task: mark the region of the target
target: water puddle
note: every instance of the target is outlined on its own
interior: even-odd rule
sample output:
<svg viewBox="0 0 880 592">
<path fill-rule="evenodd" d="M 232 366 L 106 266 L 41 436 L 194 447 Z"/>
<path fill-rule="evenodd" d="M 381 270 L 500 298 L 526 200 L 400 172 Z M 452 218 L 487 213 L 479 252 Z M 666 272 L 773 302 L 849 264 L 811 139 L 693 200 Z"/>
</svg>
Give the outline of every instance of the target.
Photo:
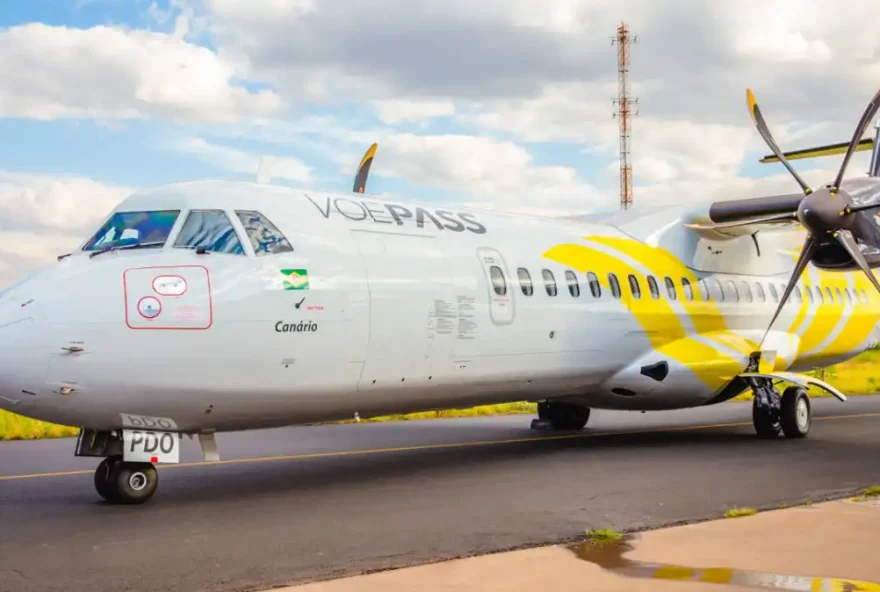
<svg viewBox="0 0 880 592">
<path fill-rule="evenodd" d="M 623 556 L 634 550 L 638 537 L 634 535 L 627 535 L 616 541 L 596 542 L 588 541 L 567 547 L 579 558 L 594 564 L 617 575 L 635 578 L 661 580 L 688 581 L 798 592 L 880 592 L 880 583 L 838 578 L 823 578 L 762 572 L 723 567 L 699 568 L 677 565 L 645 562 L 629 559 Z"/>
</svg>

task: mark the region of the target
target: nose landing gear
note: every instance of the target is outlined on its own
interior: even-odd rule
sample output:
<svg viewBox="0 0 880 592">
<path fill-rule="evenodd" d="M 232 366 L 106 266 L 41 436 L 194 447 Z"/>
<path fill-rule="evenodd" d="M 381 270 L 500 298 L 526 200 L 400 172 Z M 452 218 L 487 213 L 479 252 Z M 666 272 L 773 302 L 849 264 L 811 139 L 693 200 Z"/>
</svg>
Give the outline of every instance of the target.
<svg viewBox="0 0 880 592">
<path fill-rule="evenodd" d="M 142 504 L 151 498 L 158 486 L 158 472 L 153 464 L 144 462 L 126 462 L 119 456 L 112 456 L 104 459 L 96 469 L 94 476 L 95 487 L 98 493 L 105 501 L 115 504 Z"/>
</svg>

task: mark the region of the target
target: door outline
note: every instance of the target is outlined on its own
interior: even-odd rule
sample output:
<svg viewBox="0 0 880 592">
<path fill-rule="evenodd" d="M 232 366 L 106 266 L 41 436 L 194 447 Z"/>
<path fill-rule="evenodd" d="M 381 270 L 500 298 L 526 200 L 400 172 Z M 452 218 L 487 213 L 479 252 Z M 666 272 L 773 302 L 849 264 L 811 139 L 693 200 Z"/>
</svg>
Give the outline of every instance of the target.
<svg viewBox="0 0 880 592">
<path fill-rule="evenodd" d="M 513 323 L 516 315 L 513 280 L 505 260 L 498 250 L 486 247 L 478 247 L 477 254 L 486 283 L 489 311 L 492 322 L 497 325 L 509 325 Z M 498 266 L 503 273 L 507 292 L 504 296 L 499 296 L 494 292 L 490 269 L 493 266 Z"/>
</svg>

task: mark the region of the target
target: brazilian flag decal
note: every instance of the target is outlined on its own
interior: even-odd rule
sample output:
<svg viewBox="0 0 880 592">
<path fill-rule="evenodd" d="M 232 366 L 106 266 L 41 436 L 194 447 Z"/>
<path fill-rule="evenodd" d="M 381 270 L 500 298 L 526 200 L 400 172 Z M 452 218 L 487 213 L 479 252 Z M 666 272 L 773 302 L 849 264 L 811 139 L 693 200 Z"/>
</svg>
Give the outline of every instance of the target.
<svg viewBox="0 0 880 592">
<path fill-rule="evenodd" d="M 309 281 L 307 269 L 282 269 L 281 273 L 285 276 L 283 286 L 285 290 L 305 290 L 309 289 Z"/>
</svg>

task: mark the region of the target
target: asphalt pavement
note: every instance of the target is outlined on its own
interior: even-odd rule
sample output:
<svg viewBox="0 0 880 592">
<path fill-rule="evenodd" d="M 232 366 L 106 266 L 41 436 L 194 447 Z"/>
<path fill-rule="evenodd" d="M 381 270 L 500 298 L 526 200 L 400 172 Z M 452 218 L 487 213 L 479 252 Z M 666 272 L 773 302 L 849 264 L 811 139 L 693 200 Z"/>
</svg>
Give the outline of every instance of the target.
<svg viewBox="0 0 880 592">
<path fill-rule="evenodd" d="M 578 539 L 588 528 L 644 529 L 719 516 L 729 506 L 776 507 L 788 503 L 841 497 L 880 482 L 880 397 L 854 397 L 844 404 L 834 399 L 813 399 L 815 423 L 807 440 L 762 441 L 753 436 L 749 403 L 732 403 L 690 410 L 646 413 L 595 411 L 587 429 L 576 433 L 530 431 L 531 415 L 300 427 L 218 435 L 221 463 L 202 463 L 197 441 L 185 441 L 181 465 L 161 467 L 159 491 L 148 504 L 132 508 L 103 505 L 92 487 L 92 472 L 99 459 L 73 458 L 73 440 L 0 443 L 0 592 L 40 590 L 143 591 L 254 590 L 470 555 Z"/>
</svg>

